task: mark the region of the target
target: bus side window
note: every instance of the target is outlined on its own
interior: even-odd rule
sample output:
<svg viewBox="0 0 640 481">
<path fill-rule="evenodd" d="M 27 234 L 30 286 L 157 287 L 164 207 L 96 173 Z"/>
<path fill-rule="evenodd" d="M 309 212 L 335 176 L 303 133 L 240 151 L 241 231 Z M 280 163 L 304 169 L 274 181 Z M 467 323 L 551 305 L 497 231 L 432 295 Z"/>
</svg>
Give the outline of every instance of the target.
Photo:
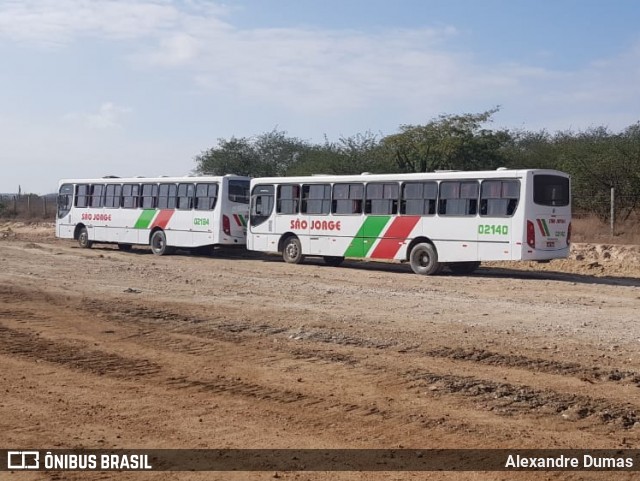
<svg viewBox="0 0 640 481">
<path fill-rule="evenodd" d="M 84 208 L 88 206 L 90 184 L 78 184 L 76 186 L 75 203 L 75 207 Z"/>
<path fill-rule="evenodd" d="M 477 214 L 478 206 L 479 185 L 477 181 L 444 181 L 440 183 L 440 197 L 438 211 L 438 215 L 453 216 L 473 216 Z"/>
<path fill-rule="evenodd" d="M 357 183 L 336 183 L 333 187 L 332 214 L 361 214 L 363 211 L 363 206 L 364 188 L 363 184 Z"/>
<path fill-rule="evenodd" d="M 182 183 L 178 184 L 177 205 L 177 209 L 182 210 L 189 210 L 193 209 L 195 188 L 194 184 L 188 183 Z"/>
<path fill-rule="evenodd" d="M 116 208 L 120 207 L 120 198 L 121 194 L 122 186 L 121 184 L 107 184 L 105 188 L 105 199 L 104 206 L 108 208 Z"/>
<path fill-rule="evenodd" d="M 250 218 L 250 222 L 252 226 L 256 226 L 265 222 L 271 215 L 274 205 L 274 185 L 258 185 L 254 187 L 251 197 Z"/>
<path fill-rule="evenodd" d="M 90 207 L 103 207 L 103 195 L 104 185 L 100 184 L 92 184 L 90 187 L 90 196 L 88 202 Z"/>
<path fill-rule="evenodd" d="M 366 187 L 365 214 L 384 215 L 395 215 L 398 211 L 398 204 L 399 188 L 397 183 L 369 183 Z"/>
<path fill-rule="evenodd" d="M 520 187 L 520 183 L 515 180 L 491 180 L 482 182 L 481 188 L 480 205 L 480 215 L 494 217 L 507 217 L 513 215 L 518 205 Z"/>
<path fill-rule="evenodd" d="M 280 214 L 291 215 L 299 213 L 300 195 L 300 185 L 282 185 L 278 187 L 278 195 L 276 212 Z"/>
<path fill-rule="evenodd" d="M 436 182 L 408 182 L 403 185 L 401 207 L 401 214 L 425 216 L 426 215 L 434 215 L 436 211 L 436 205 L 438 186 Z"/>
<path fill-rule="evenodd" d="M 325 215 L 330 213 L 331 207 L 331 184 L 307 184 L 302 186 L 302 192 L 301 213 L 305 214 L 320 215 Z"/>
<path fill-rule="evenodd" d="M 122 208 L 138 208 L 139 204 L 139 200 L 140 184 L 124 184 L 122 188 Z"/>
<path fill-rule="evenodd" d="M 195 193 L 196 197 L 195 208 L 197 210 L 213 210 L 216 204 L 218 192 L 218 185 L 214 183 L 200 183 L 196 185 L 196 189 Z"/>
<path fill-rule="evenodd" d="M 158 209 L 175 209 L 177 201 L 177 185 L 175 184 L 164 183 L 159 185 L 158 196 Z"/>
<path fill-rule="evenodd" d="M 143 184 L 141 191 L 141 207 L 144 209 L 153 209 L 157 206 L 158 184 Z"/>
</svg>

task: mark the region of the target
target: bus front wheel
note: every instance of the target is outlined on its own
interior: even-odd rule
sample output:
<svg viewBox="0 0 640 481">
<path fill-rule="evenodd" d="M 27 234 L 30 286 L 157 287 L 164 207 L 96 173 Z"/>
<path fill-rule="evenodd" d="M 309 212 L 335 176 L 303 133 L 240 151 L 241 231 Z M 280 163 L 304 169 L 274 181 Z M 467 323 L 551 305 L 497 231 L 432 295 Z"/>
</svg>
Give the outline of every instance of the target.
<svg viewBox="0 0 640 481">
<path fill-rule="evenodd" d="M 425 242 L 417 244 L 412 248 L 410 255 L 410 264 L 414 273 L 422 275 L 430 275 L 437 274 L 441 269 L 441 265 L 438 261 L 438 256 L 436 248 L 431 244 Z"/>
<path fill-rule="evenodd" d="M 165 233 L 161 230 L 157 230 L 151 235 L 150 242 L 150 246 L 153 253 L 154 254 L 159 256 L 167 254 L 170 254 L 172 249 L 168 246 L 167 246 Z"/>
<path fill-rule="evenodd" d="M 78 238 L 77 238 L 79 246 L 82 248 L 91 248 L 93 242 L 89 240 L 88 232 L 86 228 L 87 227 L 83 227 L 79 230 L 78 234 Z"/>
<path fill-rule="evenodd" d="M 297 264 L 301 263 L 304 257 L 302 253 L 301 243 L 297 237 L 290 237 L 285 240 L 283 247 L 283 260 L 288 263 Z"/>
</svg>

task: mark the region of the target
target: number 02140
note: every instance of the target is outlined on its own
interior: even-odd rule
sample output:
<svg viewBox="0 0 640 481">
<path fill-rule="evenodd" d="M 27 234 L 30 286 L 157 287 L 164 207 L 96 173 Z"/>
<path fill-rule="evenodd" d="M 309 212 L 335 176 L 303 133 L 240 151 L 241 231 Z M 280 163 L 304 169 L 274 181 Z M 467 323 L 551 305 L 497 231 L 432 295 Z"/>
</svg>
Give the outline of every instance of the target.
<svg viewBox="0 0 640 481">
<path fill-rule="evenodd" d="M 479 225 L 478 230 L 478 234 L 483 235 L 508 235 L 508 225 L 502 225 L 482 224 L 484 225 Z"/>
</svg>

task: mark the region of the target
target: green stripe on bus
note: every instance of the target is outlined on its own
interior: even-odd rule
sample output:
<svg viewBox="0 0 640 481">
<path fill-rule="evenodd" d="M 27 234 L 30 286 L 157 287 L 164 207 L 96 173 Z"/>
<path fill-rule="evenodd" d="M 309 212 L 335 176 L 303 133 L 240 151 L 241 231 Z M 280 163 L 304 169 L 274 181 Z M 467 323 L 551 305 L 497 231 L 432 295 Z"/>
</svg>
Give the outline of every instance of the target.
<svg viewBox="0 0 640 481">
<path fill-rule="evenodd" d="M 545 219 L 542 219 L 542 221 L 546 236 L 548 237 L 550 236 L 550 232 L 546 221 Z"/>
<path fill-rule="evenodd" d="M 246 220 L 244 216 L 240 214 L 238 214 L 238 216 L 241 222 L 243 227 L 247 227 L 247 225 Z"/>
<path fill-rule="evenodd" d="M 141 213 L 134 226 L 135 229 L 144 229 L 148 228 L 155 215 L 157 211 L 154 209 L 145 209 Z"/>
<path fill-rule="evenodd" d="M 343 257 L 366 257 L 368 253 L 391 217 L 392 216 L 368 216 L 363 223 L 345 252 Z"/>
</svg>

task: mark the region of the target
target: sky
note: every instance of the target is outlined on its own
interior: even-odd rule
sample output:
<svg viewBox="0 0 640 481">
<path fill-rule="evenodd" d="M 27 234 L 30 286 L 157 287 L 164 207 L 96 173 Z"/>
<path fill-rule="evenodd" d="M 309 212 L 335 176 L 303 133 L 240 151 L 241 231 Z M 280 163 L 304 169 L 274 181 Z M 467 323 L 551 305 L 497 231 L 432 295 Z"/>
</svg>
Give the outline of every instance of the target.
<svg viewBox="0 0 640 481">
<path fill-rule="evenodd" d="M 196 166 L 194 158 L 224 138 L 253 136 L 276 129 L 313 143 L 369 131 L 380 137 L 396 133 L 402 124 L 423 124 L 443 114 L 478 113 L 499 106 L 490 128 L 560 131 L 605 126 L 616 132 L 640 120 L 640 2 L 629 0 L 226 0 L 0 0 L 0 193 L 21 191 L 42 194 L 56 191 L 59 179 L 117 176 L 189 175 Z"/>
</svg>

